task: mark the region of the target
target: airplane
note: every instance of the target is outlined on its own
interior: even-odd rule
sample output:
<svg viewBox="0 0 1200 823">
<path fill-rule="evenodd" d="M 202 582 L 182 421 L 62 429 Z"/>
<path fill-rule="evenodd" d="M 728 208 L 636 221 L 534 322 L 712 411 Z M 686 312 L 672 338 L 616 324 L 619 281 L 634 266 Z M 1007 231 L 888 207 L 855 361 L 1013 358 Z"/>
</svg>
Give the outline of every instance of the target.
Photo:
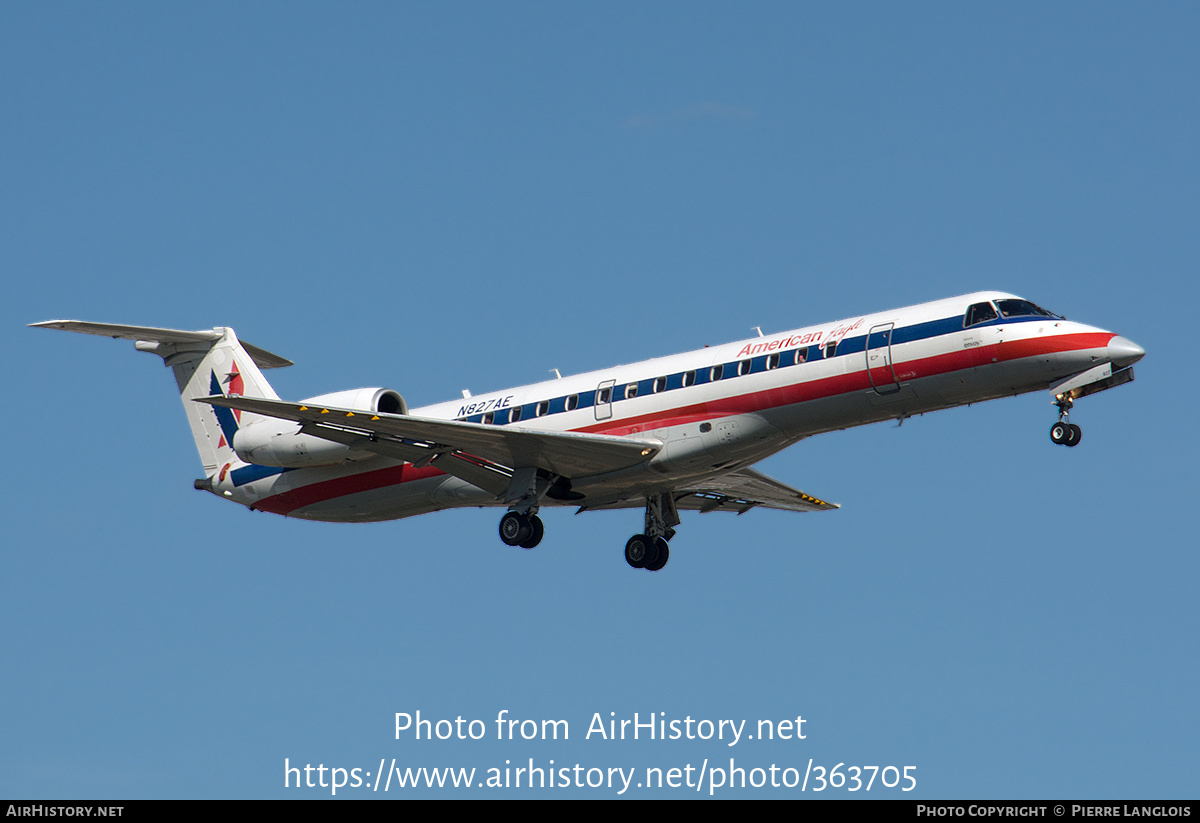
<svg viewBox="0 0 1200 823">
<path fill-rule="evenodd" d="M 657 571 L 665 567 L 682 510 L 742 512 L 758 507 L 804 512 L 839 508 L 759 473 L 751 465 L 809 436 L 1029 392 L 1048 390 L 1059 414 L 1049 433 L 1053 444 L 1078 447 L 1083 431 L 1068 419 L 1075 400 L 1134 380 L 1132 365 L 1146 354 L 1140 346 L 1113 332 L 1074 322 L 1009 293 L 981 292 L 769 335 L 495 392 L 410 410 L 397 390 L 379 387 L 342 391 L 293 402 L 281 401 L 262 373 L 292 362 L 238 339 L 231 327 L 196 332 L 56 319 L 32 326 L 133 340 L 137 350 L 156 354 L 173 370 L 205 472 L 193 486 L 250 508 L 296 518 L 338 522 L 383 521 L 459 507 L 502 507 L 499 533 L 504 544 L 532 549 L 543 539 L 542 506 L 574 506 L 583 511 L 644 507 L 644 529 L 627 540 L 624 557 L 631 567 Z"/>
</svg>

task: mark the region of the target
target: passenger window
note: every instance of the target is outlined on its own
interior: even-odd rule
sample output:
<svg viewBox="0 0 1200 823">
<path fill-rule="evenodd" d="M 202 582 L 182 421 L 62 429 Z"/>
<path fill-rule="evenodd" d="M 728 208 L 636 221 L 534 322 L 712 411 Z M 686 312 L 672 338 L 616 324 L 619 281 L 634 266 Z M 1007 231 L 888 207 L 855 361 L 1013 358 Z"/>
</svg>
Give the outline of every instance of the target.
<svg viewBox="0 0 1200 823">
<path fill-rule="evenodd" d="M 571 411 L 575 410 L 578 406 L 578 399 L 579 399 L 577 394 L 574 394 L 567 397 L 566 402 L 566 410 Z"/>
<path fill-rule="evenodd" d="M 625 399 L 631 399 L 636 397 L 638 393 L 638 383 L 631 383 L 626 386 L 625 395 Z"/>
<path fill-rule="evenodd" d="M 518 406 L 512 409 L 510 415 L 510 422 L 517 422 L 521 419 L 522 415 L 522 407 Z"/>
<path fill-rule="evenodd" d="M 598 389 L 596 395 L 596 403 L 599 405 L 606 404 L 611 402 L 611 387 L 603 387 L 605 388 Z"/>
<path fill-rule="evenodd" d="M 484 414 L 482 420 L 482 424 L 490 425 L 494 423 L 494 412 L 489 412 Z"/>
<path fill-rule="evenodd" d="M 714 382 L 722 379 L 723 373 L 723 364 L 712 367 L 710 374 L 710 381 Z"/>
<path fill-rule="evenodd" d="M 656 378 L 653 385 L 653 392 L 658 393 L 666 390 L 667 383 L 667 379 L 665 376 Z"/>
<path fill-rule="evenodd" d="M 696 379 L 696 375 L 695 371 L 689 371 L 684 373 L 683 380 L 683 387 L 689 387 L 695 384 Z"/>
<path fill-rule="evenodd" d="M 807 348 L 803 348 L 795 351 L 795 364 L 802 364 L 806 362 L 808 352 Z"/>
<path fill-rule="evenodd" d="M 780 362 L 780 354 L 775 353 L 768 356 L 766 363 L 767 370 L 772 370 L 778 367 Z"/>
<path fill-rule="evenodd" d="M 752 361 L 748 359 L 739 362 L 738 372 L 738 376 L 743 376 L 750 373 L 752 366 Z"/>
<path fill-rule="evenodd" d="M 825 347 L 825 358 L 832 358 L 835 354 L 837 345 L 837 341 L 829 341 Z"/>
<path fill-rule="evenodd" d="M 965 317 L 964 328 L 981 323 L 996 319 L 998 315 L 990 303 L 986 302 L 971 305 L 968 309 Z"/>
<path fill-rule="evenodd" d="M 543 416 L 547 414 L 549 410 L 549 401 L 542 401 L 537 404 L 535 412 L 535 416 L 539 417 Z"/>
</svg>

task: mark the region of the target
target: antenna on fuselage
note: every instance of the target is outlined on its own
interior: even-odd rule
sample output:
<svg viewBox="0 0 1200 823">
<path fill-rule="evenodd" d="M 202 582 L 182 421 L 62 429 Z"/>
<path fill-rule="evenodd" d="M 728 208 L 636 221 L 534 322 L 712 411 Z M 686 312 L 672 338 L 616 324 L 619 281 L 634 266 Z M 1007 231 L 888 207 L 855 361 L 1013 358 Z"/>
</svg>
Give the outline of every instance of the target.
<svg viewBox="0 0 1200 823">
<path fill-rule="evenodd" d="M 763 337 L 764 335 L 760 327 L 758 326 L 754 326 L 756 327 L 752 327 L 757 333 L 758 338 L 759 337 Z"/>
<path fill-rule="evenodd" d="M 467 389 L 463 389 L 462 391 L 462 395 L 464 399 L 468 399 L 472 396 L 470 391 Z"/>
<path fill-rule="evenodd" d="M 556 375 L 556 379 L 561 379 L 561 375 L 558 368 L 553 368 L 548 370 L 552 372 Z"/>
</svg>

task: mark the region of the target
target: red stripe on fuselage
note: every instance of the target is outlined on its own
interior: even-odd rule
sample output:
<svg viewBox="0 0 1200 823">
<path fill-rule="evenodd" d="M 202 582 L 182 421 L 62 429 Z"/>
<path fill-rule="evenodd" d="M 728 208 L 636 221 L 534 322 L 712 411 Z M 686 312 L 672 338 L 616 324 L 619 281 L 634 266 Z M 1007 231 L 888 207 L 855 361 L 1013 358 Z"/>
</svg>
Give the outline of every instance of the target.
<svg viewBox="0 0 1200 823">
<path fill-rule="evenodd" d="M 747 413 L 869 389 L 871 385 L 867 371 L 854 372 L 691 405 L 616 421 L 608 421 L 570 430 L 615 435 L 638 433 L 646 429 L 683 424 L 736 414 Z M 1090 332 L 1009 341 L 988 346 L 962 350 L 894 364 L 903 382 L 1036 355 L 1105 347 L 1115 335 L 1107 332 Z M 349 495 L 445 474 L 433 467 L 418 469 L 406 464 L 315 483 L 259 501 L 250 508 L 286 515 L 303 507 Z"/>
<path fill-rule="evenodd" d="M 340 497 L 385 487 L 443 475 L 442 471 L 432 467 L 416 468 L 410 463 L 319 482 L 266 498 L 252 505 L 251 508 L 283 515 L 304 507 Z"/>
<path fill-rule="evenodd" d="M 873 388 L 866 369 L 855 372 L 787 385 L 748 394 L 732 396 L 620 420 L 598 423 L 573 430 L 619 436 L 671 425 L 679 425 L 732 415 L 754 412 Z M 895 367 L 902 383 L 990 364 L 1045 354 L 1105 347 L 1115 335 L 1107 332 L 1088 332 L 1017 340 L 946 353 L 915 360 L 896 362 Z"/>
</svg>

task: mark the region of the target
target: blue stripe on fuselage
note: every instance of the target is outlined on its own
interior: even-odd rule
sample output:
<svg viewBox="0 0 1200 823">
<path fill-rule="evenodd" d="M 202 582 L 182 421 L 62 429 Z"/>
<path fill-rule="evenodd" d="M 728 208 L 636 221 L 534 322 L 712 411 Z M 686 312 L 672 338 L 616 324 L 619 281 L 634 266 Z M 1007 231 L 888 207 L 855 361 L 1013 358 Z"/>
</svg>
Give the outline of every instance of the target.
<svg viewBox="0 0 1200 823">
<path fill-rule="evenodd" d="M 280 474 L 288 470 L 284 468 L 265 466 L 251 464 L 234 470 L 230 474 L 231 481 L 235 487 L 239 486 L 264 478 Z"/>
<path fill-rule="evenodd" d="M 945 318 L 892 329 L 891 336 L 892 346 L 964 331 L 964 315 L 956 315 Z M 691 372 L 695 375 L 693 385 L 703 385 L 738 378 L 741 359 L 659 376 L 666 377 L 665 392 L 684 388 L 684 375 Z M 857 353 L 863 353 L 867 346 L 867 333 L 845 337 L 838 341 L 832 355 L 827 354 L 826 349 L 829 341 L 799 348 L 806 353 L 805 359 L 796 365 Z M 1019 323 L 1060 319 L 1036 315 L 1024 315 L 1015 317 L 1000 317 L 965 328 L 975 329 Z M 596 390 L 586 390 L 577 394 L 577 410 L 587 409 L 595 405 Z M 548 415 L 566 412 L 567 395 L 539 401 L 548 403 Z M 744 374 L 754 374 L 769 370 L 766 363 L 771 354 L 761 354 L 751 357 L 751 369 Z M 511 410 L 507 406 L 491 413 L 496 425 L 509 425 Z M 642 378 L 637 380 L 639 397 L 651 394 L 655 378 Z M 537 401 L 521 405 L 521 420 L 527 420 L 536 416 Z M 621 383 L 612 388 L 612 402 L 625 401 L 624 390 L 627 383 Z M 487 415 L 480 413 L 456 419 L 466 422 L 481 423 Z M 722 379 L 714 382 L 711 378 L 712 369 L 722 365 Z M 874 345 L 886 345 L 886 339 L 876 332 Z M 780 361 L 779 369 L 792 366 L 794 362 Z M 783 354 L 794 350 L 784 349 L 776 353 Z"/>
</svg>

